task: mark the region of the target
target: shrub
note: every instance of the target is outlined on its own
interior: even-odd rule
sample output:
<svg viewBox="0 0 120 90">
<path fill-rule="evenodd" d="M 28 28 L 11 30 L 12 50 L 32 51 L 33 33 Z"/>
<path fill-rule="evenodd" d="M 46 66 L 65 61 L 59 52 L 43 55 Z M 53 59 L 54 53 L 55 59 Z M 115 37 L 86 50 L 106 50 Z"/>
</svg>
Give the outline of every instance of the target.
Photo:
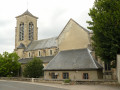
<svg viewBox="0 0 120 90">
<path fill-rule="evenodd" d="M 65 78 L 64 83 L 70 83 L 72 81 L 70 79 L 66 79 Z"/>
<path fill-rule="evenodd" d="M 42 60 L 41 60 L 38 58 L 32 58 L 34 59 L 30 62 L 26 64 L 25 68 L 23 73 L 24 77 L 33 78 L 40 78 L 38 77 L 43 76 L 43 64 Z"/>
</svg>

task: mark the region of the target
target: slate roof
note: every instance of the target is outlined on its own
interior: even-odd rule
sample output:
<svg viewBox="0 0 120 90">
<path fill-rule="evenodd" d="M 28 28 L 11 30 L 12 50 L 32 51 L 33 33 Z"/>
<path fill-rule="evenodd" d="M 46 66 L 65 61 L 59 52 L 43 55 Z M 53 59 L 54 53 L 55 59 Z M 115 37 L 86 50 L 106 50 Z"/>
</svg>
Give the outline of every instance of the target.
<svg viewBox="0 0 120 90">
<path fill-rule="evenodd" d="M 25 51 L 28 51 L 35 50 L 48 48 L 57 47 L 57 44 L 56 37 L 52 37 L 54 38 L 45 39 L 33 41 L 29 44 Z"/>
<path fill-rule="evenodd" d="M 48 63 L 55 57 L 53 56 L 46 56 L 44 57 L 36 57 L 39 58 L 44 62 L 42 63 Z M 18 63 L 25 64 L 31 61 L 33 58 L 25 58 L 18 60 L 20 62 Z"/>
<path fill-rule="evenodd" d="M 47 66 L 47 67 L 44 68 L 45 71 L 51 71 L 56 70 L 54 71 L 65 70 L 91 70 L 102 69 L 102 66 L 100 64 L 99 65 L 97 61 L 95 61 L 90 53 L 91 52 L 87 49 L 79 49 L 75 50 L 68 50 L 59 52 L 49 63 Z"/>
<path fill-rule="evenodd" d="M 21 44 L 16 48 L 19 49 L 25 49 L 25 45 L 23 43 L 19 43 Z"/>
<path fill-rule="evenodd" d="M 32 15 L 27 9 L 24 13 L 16 17 L 16 18 L 26 15 L 28 15 L 33 17 L 37 19 L 39 18 L 33 15 Z"/>
</svg>

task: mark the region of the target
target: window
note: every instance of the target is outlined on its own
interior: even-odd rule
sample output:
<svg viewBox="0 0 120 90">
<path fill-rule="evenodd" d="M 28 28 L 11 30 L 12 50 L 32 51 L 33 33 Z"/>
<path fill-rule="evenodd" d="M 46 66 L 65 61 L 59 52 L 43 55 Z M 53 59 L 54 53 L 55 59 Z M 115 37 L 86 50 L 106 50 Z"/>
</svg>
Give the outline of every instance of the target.
<svg viewBox="0 0 120 90">
<path fill-rule="evenodd" d="M 19 36 L 19 40 L 24 40 L 24 25 L 23 21 L 20 25 Z"/>
<path fill-rule="evenodd" d="M 65 73 L 63 73 L 63 79 L 69 79 L 69 73 L 67 72 Z"/>
<path fill-rule="evenodd" d="M 111 70 L 110 65 L 110 63 L 106 63 L 105 61 L 104 65 L 105 67 L 105 71 L 107 71 Z"/>
<path fill-rule="evenodd" d="M 89 79 L 88 73 L 83 73 L 83 79 Z"/>
<path fill-rule="evenodd" d="M 41 56 L 41 52 L 39 50 L 39 56 Z"/>
<path fill-rule="evenodd" d="M 50 50 L 50 55 L 52 55 L 52 50 Z"/>
<path fill-rule="evenodd" d="M 55 73 L 51 73 L 51 78 L 53 79 L 57 79 L 57 76 L 59 76 Z"/>
<path fill-rule="evenodd" d="M 31 53 L 29 51 L 29 57 L 31 57 Z"/>
<path fill-rule="evenodd" d="M 33 40 L 34 27 L 34 26 L 32 22 L 30 22 L 29 25 L 29 40 Z"/>
</svg>

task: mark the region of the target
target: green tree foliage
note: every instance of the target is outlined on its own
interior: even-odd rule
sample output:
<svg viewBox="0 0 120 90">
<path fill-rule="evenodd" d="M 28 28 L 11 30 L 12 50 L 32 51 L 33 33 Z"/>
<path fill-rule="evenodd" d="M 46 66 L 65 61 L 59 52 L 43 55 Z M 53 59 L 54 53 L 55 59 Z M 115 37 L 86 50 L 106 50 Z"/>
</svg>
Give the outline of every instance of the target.
<svg viewBox="0 0 120 90">
<path fill-rule="evenodd" d="M 19 57 L 16 53 L 12 53 L 4 52 L 2 56 L 2 54 L 0 54 L 0 77 L 13 76 L 17 76 L 18 74 L 18 72 L 20 68 L 20 63 L 18 61 Z"/>
<path fill-rule="evenodd" d="M 108 63 L 114 60 L 116 63 L 116 54 L 119 53 L 120 53 L 120 0 L 95 0 L 93 8 L 91 9 L 90 10 L 89 16 L 91 17 L 92 21 L 88 21 L 87 23 L 89 23 L 89 27 L 88 28 L 92 30 L 93 30 L 93 35 L 92 39 L 93 41 L 93 45 L 95 49 L 96 55 L 97 55 L 103 60 L 107 63 Z"/>
<path fill-rule="evenodd" d="M 25 77 L 34 78 L 40 78 L 38 77 L 43 76 L 43 63 L 41 59 L 40 61 L 40 59 L 35 57 L 34 59 L 33 57 L 33 60 L 27 63 L 24 70 L 23 74 Z"/>
</svg>

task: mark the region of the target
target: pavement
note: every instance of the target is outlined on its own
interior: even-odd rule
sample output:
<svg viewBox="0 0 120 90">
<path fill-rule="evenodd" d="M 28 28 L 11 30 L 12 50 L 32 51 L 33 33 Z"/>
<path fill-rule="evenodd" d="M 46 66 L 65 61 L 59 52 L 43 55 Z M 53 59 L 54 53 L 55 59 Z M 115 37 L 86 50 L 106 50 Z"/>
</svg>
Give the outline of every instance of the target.
<svg viewBox="0 0 120 90">
<path fill-rule="evenodd" d="M 27 84 L 25 83 L 33 85 L 37 85 L 40 86 L 38 85 L 48 87 L 53 87 L 54 89 L 45 89 L 48 90 L 57 90 L 58 89 L 63 90 L 120 90 L 120 87 L 119 86 L 105 85 L 66 85 L 60 84 L 46 83 L 38 83 L 28 82 L 14 81 L 10 81 L 10 82 L 14 82 L 18 83 L 16 82 L 20 83 Z M 54 88 L 58 88 L 56 89 Z M 44 88 L 43 90 L 45 90 Z M 1 89 L 0 88 L 0 90 L 1 90 Z M 31 88 L 31 90 L 32 90 L 32 89 Z M 34 90 L 35 90 L 35 89 L 34 88 Z M 40 90 L 41 90 L 41 89 L 40 88 Z"/>
<path fill-rule="evenodd" d="M 46 86 L 55 87 L 69 90 L 120 90 L 120 87 L 118 86 L 102 85 L 67 85 L 59 84 L 45 83 L 33 83 L 31 84 L 36 84 Z"/>
<path fill-rule="evenodd" d="M 37 84 L 27 83 L 15 81 L 9 81 L 5 80 L 3 81 L 0 80 L 0 90 L 67 90 L 65 89 L 54 87 L 46 86 L 42 85 L 38 84 L 40 85 Z"/>
</svg>

